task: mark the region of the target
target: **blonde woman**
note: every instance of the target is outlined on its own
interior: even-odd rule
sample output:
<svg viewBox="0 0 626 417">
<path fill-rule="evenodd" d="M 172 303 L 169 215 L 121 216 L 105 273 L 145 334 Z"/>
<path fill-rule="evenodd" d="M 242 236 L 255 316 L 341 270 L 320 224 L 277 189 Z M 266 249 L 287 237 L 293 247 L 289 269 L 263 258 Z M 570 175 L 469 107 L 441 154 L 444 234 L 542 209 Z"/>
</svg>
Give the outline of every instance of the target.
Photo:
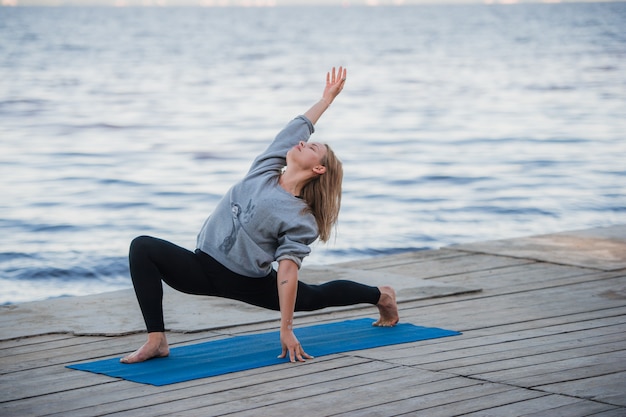
<svg viewBox="0 0 626 417">
<path fill-rule="evenodd" d="M 241 301 L 280 312 L 281 322 L 280 328 L 281 358 L 288 356 L 291 362 L 312 358 L 303 349 L 293 332 L 293 316 L 295 311 L 310 311 L 328 307 L 369 303 L 377 306 L 380 314 L 376 326 L 394 326 L 399 320 L 394 291 L 389 287 L 373 287 L 346 280 L 333 281 L 320 285 L 309 285 L 298 280 L 298 272 L 303 259 L 311 252 L 309 246 L 317 239 L 327 241 L 337 220 L 341 202 L 342 164 L 328 145 L 307 141 L 314 130 L 314 125 L 342 90 L 346 79 L 346 69 L 341 67 L 326 74 L 326 84 L 321 100 L 314 104 L 305 114 L 294 119 L 280 132 L 270 146 L 256 158 L 246 176 L 231 188 L 205 222 L 198 236 L 196 251 L 192 252 L 166 241 L 142 235 L 131 242 L 129 257 L 131 277 L 148 332 L 148 341 L 136 351 L 121 359 L 122 363 L 134 363 L 169 355 L 169 349 L 165 334 L 162 304 L 162 280 L 175 289 L 185 293 L 224 297 Z M 273 269 L 273 261 L 278 263 L 277 271 Z"/>
</svg>

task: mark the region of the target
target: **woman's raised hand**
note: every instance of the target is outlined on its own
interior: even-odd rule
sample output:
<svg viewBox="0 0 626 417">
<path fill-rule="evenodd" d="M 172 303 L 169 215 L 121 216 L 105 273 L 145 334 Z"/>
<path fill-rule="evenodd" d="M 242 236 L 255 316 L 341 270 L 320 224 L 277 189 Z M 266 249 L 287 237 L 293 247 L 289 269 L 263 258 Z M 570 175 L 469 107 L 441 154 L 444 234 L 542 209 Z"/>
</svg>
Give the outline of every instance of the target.
<svg viewBox="0 0 626 417">
<path fill-rule="evenodd" d="M 333 66 L 332 71 L 328 72 L 326 76 L 326 84 L 322 98 L 330 105 L 335 98 L 342 90 L 346 80 L 347 74 L 347 69 L 340 66 L 338 70 Z"/>
<path fill-rule="evenodd" d="M 327 109 L 336 97 L 342 90 L 345 83 L 347 72 L 346 68 L 340 67 L 337 71 L 335 67 L 333 67 L 331 72 L 328 72 L 326 78 L 326 85 L 321 99 L 310 108 L 304 115 L 307 118 L 315 125 L 321 116 Z"/>
</svg>

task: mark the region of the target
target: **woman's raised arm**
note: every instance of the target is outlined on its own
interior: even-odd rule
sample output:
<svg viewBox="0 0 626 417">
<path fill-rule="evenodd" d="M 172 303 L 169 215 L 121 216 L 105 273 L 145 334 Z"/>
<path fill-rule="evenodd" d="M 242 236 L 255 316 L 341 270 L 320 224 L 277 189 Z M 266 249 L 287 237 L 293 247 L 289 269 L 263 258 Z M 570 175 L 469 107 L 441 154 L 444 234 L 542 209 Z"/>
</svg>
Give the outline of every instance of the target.
<svg viewBox="0 0 626 417">
<path fill-rule="evenodd" d="M 314 124 L 316 123 L 324 112 L 330 105 L 342 90 L 346 80 L 347 72 L 345 68 L 341 67 L 336 71 L 335 67 L 333 67 L 331 72 L 328 72 L 326 76 L 326 85 L 321 99 L 310 108 L 304 115 L 306 117 Z"/>
</svg>

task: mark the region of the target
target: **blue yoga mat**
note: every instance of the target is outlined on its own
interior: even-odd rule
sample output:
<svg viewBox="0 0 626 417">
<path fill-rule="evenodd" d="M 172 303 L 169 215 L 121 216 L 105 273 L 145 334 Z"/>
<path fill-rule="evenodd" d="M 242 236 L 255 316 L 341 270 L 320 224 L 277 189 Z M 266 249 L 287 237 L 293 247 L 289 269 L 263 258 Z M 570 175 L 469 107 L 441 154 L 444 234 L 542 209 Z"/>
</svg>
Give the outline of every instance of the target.
<svg viewBox="0 0 626 417">
<path fill-rule="evenodd" d="M 169 357 L 155 359 L 135 364 L 121 364 L 117 358 L 66 366 L 68 368 L 102 374 L 135 382 L 161 386 L 191 380 L 283 363 L 289 359 L 276 359 L 281 350 L 278 331 L 266 333 L 238 336 L 186 346 L 171 348 Z M 299 328 L 293 330 L 307 353 L 315 357 L 344 352 L 457 335 L 462 333 L 449 330 L 416 326 L 408 323 L 401 323 L 393 327 L 372 327 L 373 319 L 365 318 Z"/>
</svg>

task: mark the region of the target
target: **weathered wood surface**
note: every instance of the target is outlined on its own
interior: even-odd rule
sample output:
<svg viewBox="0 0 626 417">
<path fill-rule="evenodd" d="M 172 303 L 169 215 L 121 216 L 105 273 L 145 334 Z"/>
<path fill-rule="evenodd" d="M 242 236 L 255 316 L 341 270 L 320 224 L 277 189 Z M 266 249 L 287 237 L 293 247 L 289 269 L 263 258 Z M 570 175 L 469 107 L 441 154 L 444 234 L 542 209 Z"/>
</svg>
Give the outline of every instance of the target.
<svg viewBox="0 0 626 417">
<path fill-rule="evenodd" d="M 160 387 L 144 385 L 64 368 L 66 364 L 123 355 L 141 344 L 145 335 L 138 334 L 116 337 L 52 334 L 0 341 L 0 416 L 267 416 L 295 414 L 299 416 L 457 416 L 626 416 L 626 270 L 571 265 L 558 259 L 548 262 L 482 252 L 489 245 L 480 245 L 480 253 L 471 253 L 471 245 L 399 255 L 348 263 L 343 267 L 407 275 L 408 280 L 417 278 L 482 288 L 483 292 L 406 302 L 400 305 L 401 319 L 408 322 L 463 331 L 459 336 L 320 357 L 303 364 L 285 364 Z M 277 323 L 262 322 L 207 332 L 169 334 L 172 346 L 201 342 L 230 335 L 273 330 Z M 375 308 L 367 307 L 298 318 L 299 325 L 375 316 Z"/>
</svg>

